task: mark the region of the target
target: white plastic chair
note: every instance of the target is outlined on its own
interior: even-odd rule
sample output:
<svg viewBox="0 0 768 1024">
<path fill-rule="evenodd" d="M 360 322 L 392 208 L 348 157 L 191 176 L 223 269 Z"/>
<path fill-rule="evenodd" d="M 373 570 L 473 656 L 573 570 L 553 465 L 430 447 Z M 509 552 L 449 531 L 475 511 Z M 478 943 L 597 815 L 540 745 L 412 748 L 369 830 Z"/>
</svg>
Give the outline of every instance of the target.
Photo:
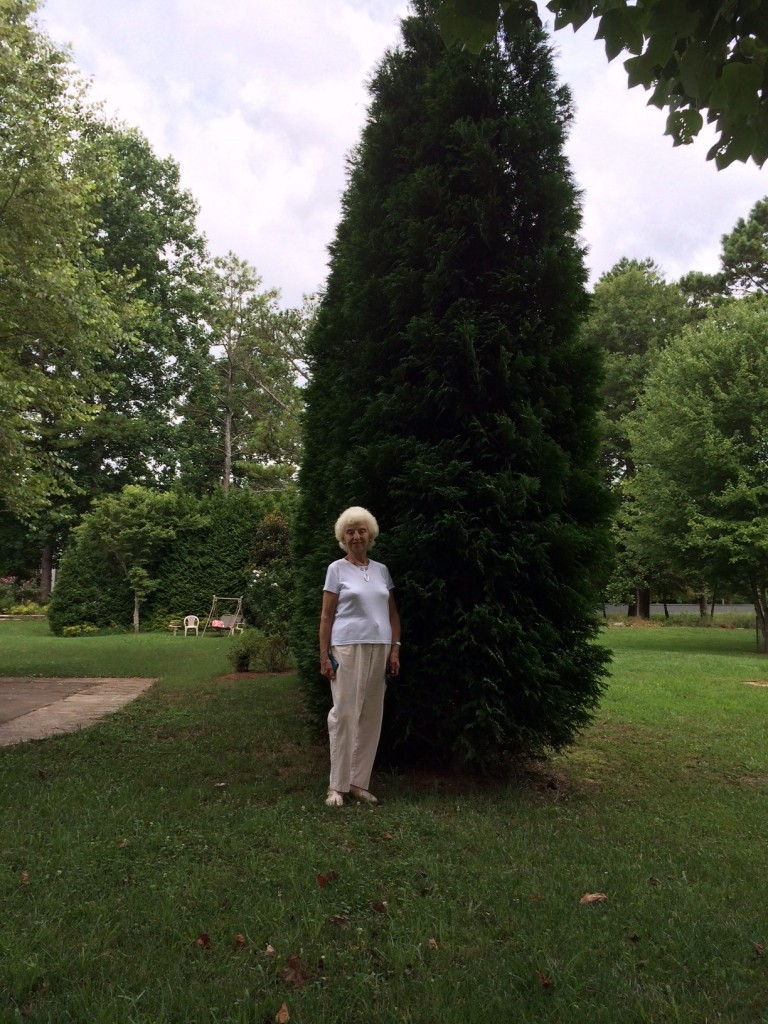
<svg viewBox="0 0 768 1024">
<path fill-rule="evenodd" d="M 184 619 L 183 623 L 184 629 L 184 636 L 186 637 L 188 632 L 193 631 L 197 637 L 199 634 L 199 618 L 194 615 L 187 615 Z"/>
</svg>

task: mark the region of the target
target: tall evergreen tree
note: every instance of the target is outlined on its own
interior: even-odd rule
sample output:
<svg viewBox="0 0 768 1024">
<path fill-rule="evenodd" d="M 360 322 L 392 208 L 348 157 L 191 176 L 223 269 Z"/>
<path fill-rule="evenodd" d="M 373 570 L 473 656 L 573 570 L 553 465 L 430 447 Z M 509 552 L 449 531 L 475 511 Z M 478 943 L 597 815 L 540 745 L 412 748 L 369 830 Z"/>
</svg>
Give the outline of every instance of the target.
<svg viewBox="0 0 768 1024">
<path fill-rule="evenodd" d="M 396 759 L 425 754 L 474 763 L 561 747 L 588 721 L 601 692 L 607 655 L 595 642 L 595 582 L 607 550 L 608 499 L 596 469 L 601 378 L 600 353 L 580 337 L 579 324 L 587 304 L 578 196 L 562 149 L 571 113 L 569 93 L 556 82 L 549 48 L 541 31 L 526 26 L 476 56 L 442 43 L 430 0 L 415 0 L 414 14 L 403 21 L 403 45 L 385 56 L 371 83 L 372 102 L 361 142 L 351 157 L 341 220 L 331 251 L 331 272 L 309 351 L 311 369 L 296 540 L 300 576 L 297 641 L 302 677 L 319 720 L 329 705 L 327 682 L 318 675 L 317 627 L 325 565 L 339 553 L 331 532 L 335 517 L 349 504 L 367 505 L 378 517 L 383 532 L 375 552 L 393 572 L 404 625 L 403 674 L 389 695 L 382 749 Z"/>
</svg>

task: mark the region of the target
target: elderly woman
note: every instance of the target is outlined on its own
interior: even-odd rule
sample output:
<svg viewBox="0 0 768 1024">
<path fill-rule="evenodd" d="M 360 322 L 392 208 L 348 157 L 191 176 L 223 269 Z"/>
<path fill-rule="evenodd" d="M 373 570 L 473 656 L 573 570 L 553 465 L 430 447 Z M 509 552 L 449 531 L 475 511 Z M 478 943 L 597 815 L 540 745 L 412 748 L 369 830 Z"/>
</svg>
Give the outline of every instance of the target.
<svg viewBox="0 0 768 1024">
<path fill-rule="evenodd" d="M 333 706 L 328 716 L 331 771 L 326 801 L 327 806 L 342 806 L 345 794 L 374 805 L 377 799 L 368 789 L 381 730 L 386 672 L 395 677 L 399 673 L 400 621 L 393 593 L 394 584 L 386 565 L 368 558 L 379 532 L 377 521 L 367 509 L 353 506 L 341 514 L 335 525 L 335 535 L 346 556 L 329 564 L 324 587 L 319 636 L 321 674 L 331 681 Z"/>
</svg>

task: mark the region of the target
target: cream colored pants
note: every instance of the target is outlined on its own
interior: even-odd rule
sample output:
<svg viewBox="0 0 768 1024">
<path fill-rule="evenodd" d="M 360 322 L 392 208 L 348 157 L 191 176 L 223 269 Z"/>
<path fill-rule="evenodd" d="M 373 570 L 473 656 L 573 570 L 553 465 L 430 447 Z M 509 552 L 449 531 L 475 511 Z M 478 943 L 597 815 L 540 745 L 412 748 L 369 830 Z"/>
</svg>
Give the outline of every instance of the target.
<svg viewBox="0 0 768 1024">
<path fill-rule="evenodd" d="M 331 682 L 333 706 L 328 716 L 328 726 L 330 746 L 330 788 L 342 793 L 348 793 L 351 785 L 368 790 L 381 731 L 385 688 L 385 675 L 389 646 L 385 644 L 352 644 L 332 647 L 332 653 L 339 664 L 335 679 Z"/>
</svg>

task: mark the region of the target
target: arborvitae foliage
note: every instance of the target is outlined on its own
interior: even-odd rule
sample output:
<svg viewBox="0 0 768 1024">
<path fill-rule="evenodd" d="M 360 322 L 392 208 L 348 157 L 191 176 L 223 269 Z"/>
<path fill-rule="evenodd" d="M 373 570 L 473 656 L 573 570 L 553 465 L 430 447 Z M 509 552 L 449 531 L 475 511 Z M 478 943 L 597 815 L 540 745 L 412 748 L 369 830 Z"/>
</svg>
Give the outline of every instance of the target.
<svg viewBox="0 0 768 1024">
<path fill-rule="evenodd" d="M 601 693 L 607 655 L 595 642 L 596 586 L 608 546 L 605 526 L 609 503 L 595 469 L 602 364 L 595 349 L 580 340 L 579 325 L 587 304 L 578 197 L 562 149 L 571 114 L 568 92 L 558 87 L 544 35 L 529 28 L 477 56 L 443 46 L 427 0 L 417 0 L 415 15 L 404 20 L 402 47 L 386 55 L 373 79 L 368 122 L 350 164 L 342 217 L 333 246 L 328 287 L 310 343 L 311 368 L 296 543 L 299 568 L 297 651 L 309 699 L 321 722 L 329 703 L 328 684 L 318 674 L 317 626 L 325 565 L 340 553 L 331 533 L 334 519 L 347 505 L 364 505 L 377 515 L 383 534 L 373 554 L 390 565 L 403 621 L 402 675 L 388 693 L 382 752 L 393 760 L 423 754 L 478 763 L 560 748 L 589 720 Z"/>
</svg>

